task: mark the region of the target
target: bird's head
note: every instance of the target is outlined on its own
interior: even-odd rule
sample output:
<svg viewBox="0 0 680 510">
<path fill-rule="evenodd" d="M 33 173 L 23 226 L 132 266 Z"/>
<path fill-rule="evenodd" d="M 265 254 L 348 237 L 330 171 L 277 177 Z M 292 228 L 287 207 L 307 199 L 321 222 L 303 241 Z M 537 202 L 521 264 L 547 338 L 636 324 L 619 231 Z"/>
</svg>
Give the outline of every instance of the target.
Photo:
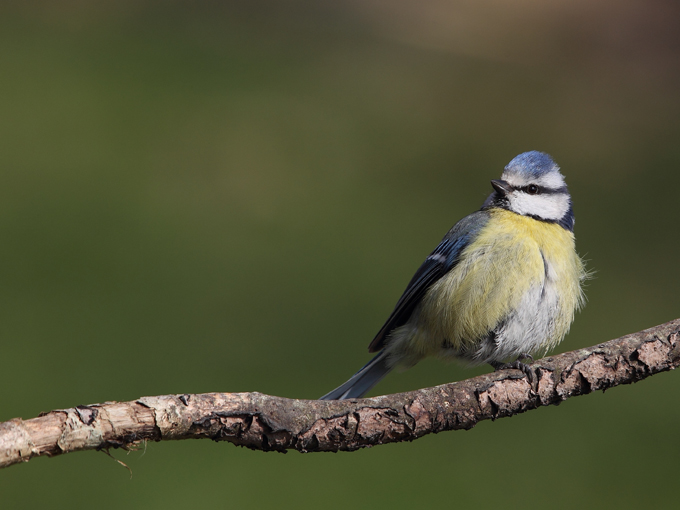
<svg viewBox="0 0 680 510">
<path fill-rule="evenodd" d="M 483 208 L 499 207 L 523 215 L 532 217 L 539 220 L 557 223 L 569 230 L 573 230 L 574 218 L 571 200 L 566 183 L 558 167 L 549 155 L 538 151 L 531 151 L 520 154 L 516 157 L 506 166 L 500 180 L 491 180 L 494 191 L 484 203 Z"/>
</svg>

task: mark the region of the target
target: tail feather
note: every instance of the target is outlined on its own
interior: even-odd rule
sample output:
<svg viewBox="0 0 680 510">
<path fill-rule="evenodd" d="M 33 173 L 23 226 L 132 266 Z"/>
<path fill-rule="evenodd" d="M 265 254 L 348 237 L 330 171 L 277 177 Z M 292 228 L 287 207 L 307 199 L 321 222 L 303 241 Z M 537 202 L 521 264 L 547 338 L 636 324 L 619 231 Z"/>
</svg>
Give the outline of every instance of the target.
<svg viewBox="0 0 680 510">
<path fill-rule="evenodd" d="M 345 383 L 320 398 L 320 400 L 342 400 L 352 398 L 360 398 L 391 371 L 392 367 L 388 366 L 386 353 L 383 351 L 378 354 Z"/>
</svg>

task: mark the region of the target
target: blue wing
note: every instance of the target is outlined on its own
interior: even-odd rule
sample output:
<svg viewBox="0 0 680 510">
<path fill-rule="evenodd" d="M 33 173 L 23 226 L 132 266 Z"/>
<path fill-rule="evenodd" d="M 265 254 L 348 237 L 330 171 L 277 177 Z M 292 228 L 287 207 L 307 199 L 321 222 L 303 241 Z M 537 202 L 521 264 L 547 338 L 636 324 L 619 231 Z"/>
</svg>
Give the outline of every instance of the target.
<svg viewBox="0 0 680 510">
<path fill-rule="evenodd" d="M 430 287 L 457 264 L 461 253 L 475 235 L 486 223 L 489 214 L 484 211 L 478 211 L 461 220 L 451 229 L 440 243 L 418 269 L 397 303 L 394 310 L 369 346 L 369 352 L 376 352 L 385 347 L 388 335 L 395 329 L 405 324 Z"/>
</svg>

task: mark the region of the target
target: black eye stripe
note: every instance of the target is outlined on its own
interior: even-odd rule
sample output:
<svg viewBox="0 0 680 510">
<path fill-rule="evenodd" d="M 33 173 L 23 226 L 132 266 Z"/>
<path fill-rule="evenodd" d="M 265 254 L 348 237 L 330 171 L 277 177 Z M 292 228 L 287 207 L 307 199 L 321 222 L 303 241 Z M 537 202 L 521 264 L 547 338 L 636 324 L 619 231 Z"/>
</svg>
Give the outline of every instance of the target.
<svg viewBox="0 0 680 510">
<path fill-rule="evenodd" d="M 534 195 L 539 194 L 555 194 L 568 193 L 566 186 L 561 187 L 556 189 L 552 188 L 548 188 L 543 186 L 538 185 L 530 185 L 518 187 L 515 188 L 516 190 L 524 192 L 528 194 Z M 532 193 L 528 188 L 534 186 L 538 189 Z"/>
<path fill-rule="evenodd" d="M 517 189 L 517 190 L 528 194 L 533 195 L 545 192 L 546 188 L 533 184 L 528 185 L 515 188 Z"/>
</svg>

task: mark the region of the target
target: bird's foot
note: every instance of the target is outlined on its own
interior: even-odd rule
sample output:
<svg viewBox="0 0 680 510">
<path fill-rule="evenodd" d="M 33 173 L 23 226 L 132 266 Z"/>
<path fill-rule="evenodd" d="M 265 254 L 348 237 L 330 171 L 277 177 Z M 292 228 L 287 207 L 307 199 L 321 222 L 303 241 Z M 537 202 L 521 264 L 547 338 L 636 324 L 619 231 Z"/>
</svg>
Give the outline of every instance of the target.
<svg viewBox="0 0 680 510">
<path fill-rule="evenodd" d="M 533 362 L 533 357 L 527 354 L 520 354 L 517 359 L 513 362 L 506 363 L 496 362 L 490 362 L 491 366 L 497 371 L 508 369 L 516 369 L 522 371 L 527 377 L 531 385 L 535 379 L 535 374 L 532 368 L 528 365 L 520 361 L 520 359 L 529 359 Z"/>
</svg>

